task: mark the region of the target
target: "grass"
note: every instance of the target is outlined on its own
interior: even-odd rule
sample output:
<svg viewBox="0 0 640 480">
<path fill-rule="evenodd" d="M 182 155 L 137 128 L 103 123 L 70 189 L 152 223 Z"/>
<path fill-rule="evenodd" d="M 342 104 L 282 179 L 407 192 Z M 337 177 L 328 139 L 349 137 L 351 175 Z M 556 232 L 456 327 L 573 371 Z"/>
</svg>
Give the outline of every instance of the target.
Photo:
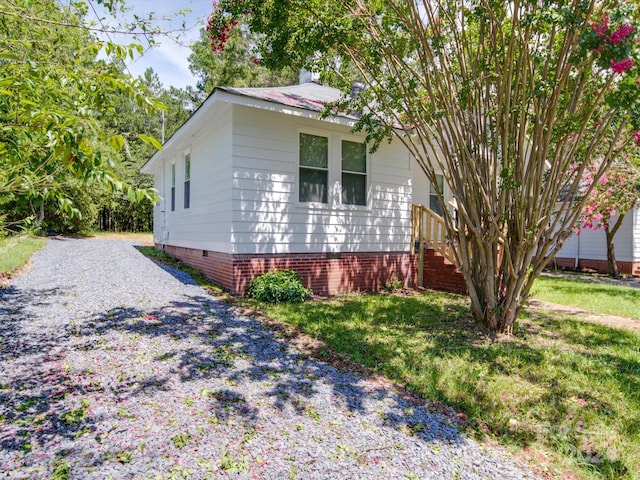
<svg viewBox="0 0 640 480">
<path fill-rule="evenodd" d="M 9 277 L 24 267 L 34 253 L 44 247 L 46 240 L 42 238 L 23 236 L 9 236 L 4 238 L 0 238 L 0 277 L 4 276 Z"/>
<path fill-rule="evenodd" d="M 540 300 L 580 308 L 595 313 L 621 316 L 640 320 L 640 289 L 603 283 L 586 282 L 577 279 L 557 277 L 542 276 L 537 279 L 531 292 L 531 296 Z"/>
<path fill-rule="evenodd" d="M 467 414 L 466 431 L 479 437 L 489 437 L 517 449 L 528 449 L 548 458 L 548 471 L 558 470 L 557 478 L 566 478 L 571 471 L 586 479 L 640 479 L 640 359 L 640 336 L 629 332 L 536 312 L 526 314 L 518 323 L 516 334 L 510 338 L 494 339 L 474 324 L 470 317 L 467 301 L 462 297 L 432 292 L 407 297 L 398 295 L 353 295 L 295 305 L 270 305 L 249 301 L 242 303 L 323 340 L 335 351 L 375 372 L 397 381 L 425 398 L 451 406 Z"/>
</svg>

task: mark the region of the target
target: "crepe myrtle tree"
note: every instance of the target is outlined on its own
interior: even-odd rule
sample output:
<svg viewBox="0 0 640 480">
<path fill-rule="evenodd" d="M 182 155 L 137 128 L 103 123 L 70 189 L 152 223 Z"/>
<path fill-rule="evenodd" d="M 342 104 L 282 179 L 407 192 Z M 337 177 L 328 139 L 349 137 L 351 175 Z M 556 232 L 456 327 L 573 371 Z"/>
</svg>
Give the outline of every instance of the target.
<svg viewBox="0 0 640 480">
<path fill-rule="evenodd" d="M 405 144 L 434 186 L 437 172 L 441 172 L 458 205 L 457 224 L 445 205 L 442 192 L 438 192 L 453 256 L 467 283 L 474 319 L 493 331 L 510 334 L 535 279 L 571 234 L 591 190 L 636 131 L 640 112 L 638 76 L 637 12 L 634 2 L 585 0 L 222 0 L 215 2 L 207 25 L 213 51 L 223 49 L 232 28 L 242 21 L 260 38 L 255 54 L 261 63 L 271 68 L 293 65 L 322 73 L 324 80 L 345 90 L 344 98 L 326 110 L 360 112 L 356 129 L 365 130 L 372 149 L 394 134 Z M 596 155 L 600 160 L 592 186 L 578 196 L 583 175 Z M 349 95 L 353 79 L 367 87 L 354 97 Z"/>
<path fill-rule="evenodd" d="M 583 208 L 575 233 L 579 236 L 581 229 L 604 230 L 606 239 L 607 251 L 608 275 L 617 279 L 620 275 L 616 261 L 614 239 L 628 212 L 634 208 L 640 206 L 640 172 L 627 157 L 616 161 L 598 181 L 594 181 L 594 174 L 598 169 L 598 164 L 592 165 L 587 169 L 583 178 L 584 182 L 584 189 L 588 189 L 591 185 L 595 183 Z M 636 143 L 640 144 L 640 133 L 636 133 Z"/>
</svg>

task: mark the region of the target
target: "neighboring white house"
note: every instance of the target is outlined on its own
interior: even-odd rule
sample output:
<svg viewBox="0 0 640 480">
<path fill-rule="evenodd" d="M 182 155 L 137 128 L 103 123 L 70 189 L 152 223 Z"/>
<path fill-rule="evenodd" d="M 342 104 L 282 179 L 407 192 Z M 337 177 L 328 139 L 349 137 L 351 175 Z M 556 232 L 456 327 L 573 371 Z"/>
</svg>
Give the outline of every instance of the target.
<svg viewBox="0 0 640 480">
<path fill-rule="evenodd" d="M 596 230 L 582 229 L 580 235 L 573 235 L 565 244 L 557 256 L 555 262 L 558 267 L 573 269 L 589 269 L 605 273 L 608 272 L 606 237 L 604 230 L 600 229 Z M 636 208 L 627 213 L 620 228 L 614 237 L 615 253 L 618 268 L 620 273 L 640 276 L 640 209 Z"/>
<path fill-rule="evenodd" d="M 161 199 L 154 209 L 154 241 L 156 245 L 201 270 L 212 280 L 236 294 L 241 294 L 254 277 L 273 268 L 294 268 L 317 295 L 359 290 L 376 290 L 396 278 L 408 286 L 416 285 L 416 267 L 411 228 L 411 203 L 430 204 L 429 182 L 401 142 L 384 143 L 371 155 L 364 143 L 364 135 L 351 133 L 356 117 L 338 115 L 320 120 L 319 115 L 325 104 L 341 97 L 338 90 L 313 82 L 288 87 L 266 88 L 217 88 L 191 117 L 140 170 L 152 176 Z"/>
</svg>

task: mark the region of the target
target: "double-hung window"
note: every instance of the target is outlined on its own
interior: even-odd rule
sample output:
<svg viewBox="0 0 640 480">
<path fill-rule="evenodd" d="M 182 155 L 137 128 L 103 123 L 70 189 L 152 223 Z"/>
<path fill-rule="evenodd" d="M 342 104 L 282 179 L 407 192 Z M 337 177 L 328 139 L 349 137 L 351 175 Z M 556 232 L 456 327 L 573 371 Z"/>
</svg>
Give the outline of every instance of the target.
<svg viewBox="0 0 640 480">
<path fill-rule="evenodd" d="M 329 157 L 329 141 L 328 137 L 303 133 L 299 133 L 299 155 L 300 159 L 299 178 L 299 202 L 305 202 L 328 203 Z"/>
<path fill-rule="evenodd" d="M 443 213 L 439 202 L 438 201 L 438 196 L 437 191 L 444 195 L 444 184 L 443 175 L 437 174 L 436 173 L 437 189 L 436 191 L 436 186 L 430 183 L 429 198 L 429 208 L 441 216 L 443 215 Z"/>
<path fill-rule="evenodd" d="M 175 211 L 176 189 L 176 168 L 175 163 L 172 163 L 171 166 L 171 211 Z"/>
<path fill-rule="evenodd" d="M 365 143 L 354 140 L 347 140 L 336 134 L 320 135 L 322 134 L 299 133 L 299 188 L 298 197 L 300 202 L 308 203 L 329 204 L 333 206 L 367 206 L 367 155 Z"/>
<path fill-rule="evenodd" d="M 186 209 L 190 208 L 190 153 L 187 153 L 184 158 L 184 179 L 185 177 L 184 184 L 184 208 Z"/>
<path fill-rule="evenodd" d="M 342 140 L 341 149 L 342 170 L 341 199 L 342 204 L 349 205 L 357 205 L 366 206 L 367 202 L 366 196 L 367 190 L 366 148 L 365 144 L 352 141 Z"/>
</svg>

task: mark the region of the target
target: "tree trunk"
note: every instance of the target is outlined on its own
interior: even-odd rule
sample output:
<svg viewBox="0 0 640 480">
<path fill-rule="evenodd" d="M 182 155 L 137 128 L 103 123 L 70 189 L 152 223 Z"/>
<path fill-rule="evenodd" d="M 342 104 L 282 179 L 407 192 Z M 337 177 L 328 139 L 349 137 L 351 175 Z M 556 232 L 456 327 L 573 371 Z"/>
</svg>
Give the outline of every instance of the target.
<svg viewBox="0 0 640 480">
<path fill-rule="evenodd" d="M 37 206 L 38 211 L 36 211 L 36 207 L 33 204 L 32 200 L 29 198 L 29 205 L 33 215 L 35 224 L 39 228 L 45 217 L 45 213 L 44 206 L 45 208 L 44 198 L 40 203 L 38 207 Z"/>
<path fill-rule="evenodd" d="M 612 229 L 609 224 L 605 224 L 604 228 L 606 236 L 607 251 L 608 273 L 611 278 L 619 278 L 620 276 L 615 256 L 615 248 L 614 239 L 616 234 L 623 222 L 625 215 L 619 215 Z"/>
<path fill-rule="evenodd" d="M 605 229 L 606 236 L 607 252 L 608 271 L 608 275 L 613 278 L 619 278 L 620 274 L 619 273 L 615 256 L 614 237 L 610 233 L 608 229 Z"/>
<path fill-rule="evenodd" d="M 502 244 L 495 231 L 492 239 L 490 232 L 484 232 L 480 237 L 469 233 L 467 238 L 460 237 L 461 244 L 460 253 L 468 252 L 468 256 L 462 261 L 460 269 L 466 281 L 471 302 L 472 313 L 476 322 L 493 332 L 509 335 L 513 334 L 513 327 L 520 314 L 523 301 L 530 287 L 528 280 L 531 257 L 529 253 L 521 249 L 511 251 Z"/>
<path fill-rule="evenodd" d="M 487 291 L 486 285 L 470 285 L 471 309 L 475 321 L 489 330 L 493 332 L 509 335 L 513 334 L 513 327 L 516 320 L 518 319 L 522 306 L 520 302 L 517 298 L 505 299 L 498 302 L 488 302 L 480 300 L 484 294 L 491 294 L 492 292 Z M 495 306 L 490 307 L 491 303 Z"/>
</svg>

